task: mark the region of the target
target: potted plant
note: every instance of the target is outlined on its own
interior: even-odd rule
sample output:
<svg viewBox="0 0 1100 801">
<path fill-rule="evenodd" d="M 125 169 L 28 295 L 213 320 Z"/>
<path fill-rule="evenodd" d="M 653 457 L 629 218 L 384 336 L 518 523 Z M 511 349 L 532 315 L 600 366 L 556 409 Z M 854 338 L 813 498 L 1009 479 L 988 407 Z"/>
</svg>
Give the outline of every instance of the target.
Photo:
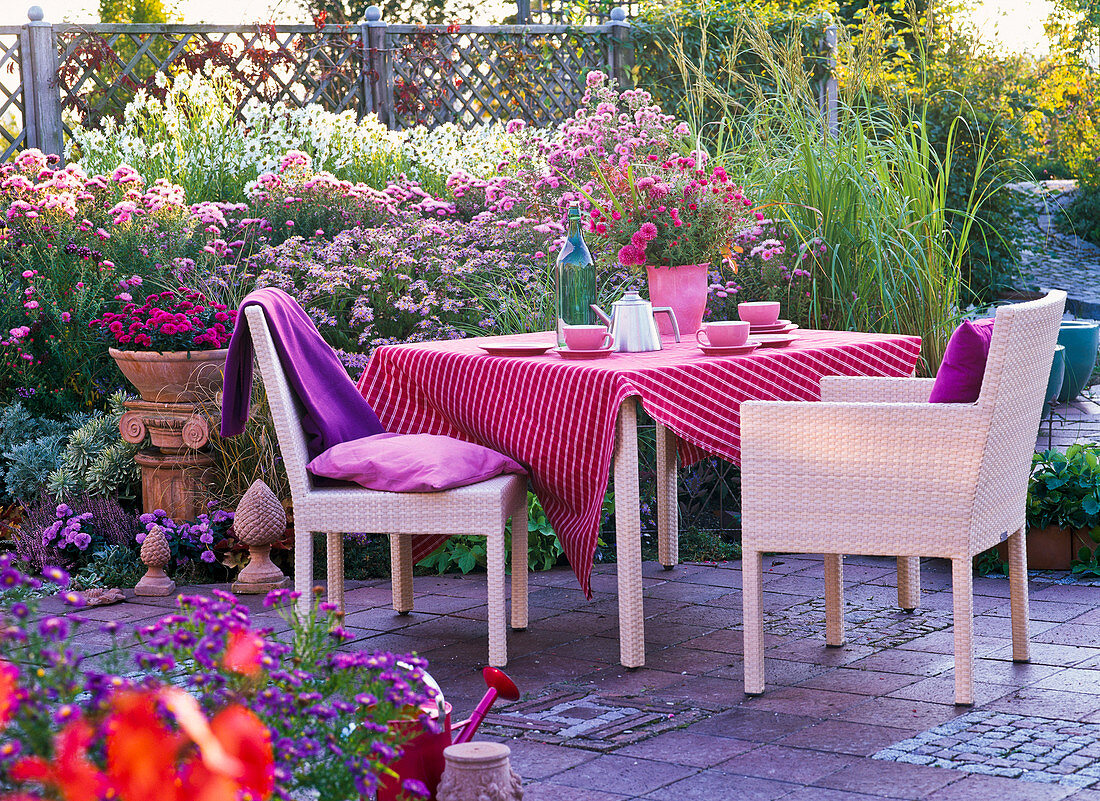
<svg viewBox="0 0 1100 801">
<path fill-rule="evenodd" d="M 1027 498 L 1027 552 L 1029 568 L 1069 570 L 1076 553 L 1084 547 L 1090 559 L 1095 546 L 1094 537 L 1100 542 L 1100 445 L 1078 445 L 1071 446 L 1065 453 L 1053 450 L 1034 454 Z"/>
<path fill-rule="evenodd" d="M 764 216 L 750 211 L 752 204 L 722 167 L 705 168 L 705 154 L 696 152 L 690 155 L 624 166 L 605 161 L 596 166 L 595 175 L 603 191 L 586 195 L 594 207 L 590 214 L 589 231 L 615 251 L 619 263 L 627 267 L 645 267 L 652 304 L 672 307 L 681 334 L 692 334 L 699 329 L 705 312 L 709 289 L 708 269 L 711 263 L 729 257 L 734 236 Z M 662 334 L 671 333 L 671 324 L 659 317 Z"/>
<path fill-rule="evenodd" d="M 113 345 L 108 351 L 125 376 L 137 389 L 145 401 L 163 403 L 195 403 L 211 397 L 221 386 L 225 359 L 237 312 L 223 304 L 210 302 L 199 292 L 182 288 L 148 296 L 140 307 L 127 292 L 115 297 L 125 303 L 121 312 L 106 312 L 89 324 L 102 330 Z"/>
</svg>

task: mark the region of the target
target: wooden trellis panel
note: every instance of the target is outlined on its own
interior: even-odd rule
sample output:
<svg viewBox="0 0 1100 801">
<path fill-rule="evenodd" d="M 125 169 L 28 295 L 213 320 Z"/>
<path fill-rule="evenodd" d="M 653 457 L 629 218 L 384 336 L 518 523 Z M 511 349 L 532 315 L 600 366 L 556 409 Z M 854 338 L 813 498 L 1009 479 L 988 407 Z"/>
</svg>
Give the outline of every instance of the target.
<svg viewBox="0 0 1100 801">
<path fill-rule="evenodd" d="M 520 118 L 538 126 L 573 115 L 584 91 L 584 75 L 591 69 L 607 69 L 607 36 L 601 28 L 569 28 L 564 26 L 434 27 L 389 26 L 389 37 L 393 77 L 393 106 L 395 127 L 453 122 L 468 129 L 491 121 Z"/>
<path fill-rule="evenodd" d="M 57 26 L 59 58 L 58 83 L 63 107 L 75 113 L 87 124 L 95 124 L 105 116 L 118 116 L 140 88 L 158 97 L 165 91 L 156 85 L 157 72 L 171 76 L 182 71 L 194 72 L 214 67 L 225 68 L 238 87 L 238 110 L 254 98 L 266 103 L 284 102 L 298 107 L 317 102 L 331 111 L 360 110 L 360 80 L 363 70 L 361 30 L 358 26 L 256 26 L 249 28 L 219 26 L 149 25 Z"/>
<path fill-rule="evenodd" d="M 22 80 L 20 35 L 23 28 L 17 27 L 0 27 L 0 162 L 7 161 L 14 153 L 23 148 L 26 137 L 24 125 L 24 98 Z"/>
</svg>

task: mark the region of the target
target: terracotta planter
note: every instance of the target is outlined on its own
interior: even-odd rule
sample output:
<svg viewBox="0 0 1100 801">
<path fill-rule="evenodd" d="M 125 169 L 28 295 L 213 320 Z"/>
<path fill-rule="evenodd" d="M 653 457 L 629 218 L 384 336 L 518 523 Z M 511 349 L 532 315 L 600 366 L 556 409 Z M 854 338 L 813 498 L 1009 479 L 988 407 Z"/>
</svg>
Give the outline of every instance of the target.
<svg viewBox="0 0 1100 801">
<path fill-rule="evenodd" d="M 138 391 L 143 400 L 156 403 L 196 403 L 213 399 L 222 386 L 227 349 L 203 351 L 168 352 L 146 351 L 122 351 L 112 348 L 108 351 L 123 373 Z"/>
<path fill-rule="evenodd" d="M 1071 561 L 1077 552 L 1074 542 L 1076 534 L 1070 529 L 1052 525 L 1042 529 L 1028 529 L 1025 536 L 1026 543 L 1028 570 L 1069 570 Z M 1004 542 L 997 546 L 1001 559 L 1008 560 L 1007 546 Z M 1088 537 L 1086 531 L 1083 536 Z"/>
<path fill-rule="evenodd" d="M 676 318 L 681 337 L 690 336 L 700 329 L 709 296 L 708 280 L 709 262 L 702 264 L 665 267 L 646 266 L 650 300 L 654 307 L 671 307 Z M 667 336 L 674 332 L 666 316 L 660 314 L 656 319 L 661 334 Z"/>
</svg>

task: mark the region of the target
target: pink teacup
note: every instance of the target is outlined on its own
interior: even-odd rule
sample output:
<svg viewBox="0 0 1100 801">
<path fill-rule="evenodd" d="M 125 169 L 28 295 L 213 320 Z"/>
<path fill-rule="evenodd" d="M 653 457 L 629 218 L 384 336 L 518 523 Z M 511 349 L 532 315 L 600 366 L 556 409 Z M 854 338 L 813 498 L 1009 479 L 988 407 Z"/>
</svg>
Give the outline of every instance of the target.
<svg viewBox="0 0 1100 801">
<path fill-rule="evenodd" d="M 717 321 L 704 324 L 702 328 L 696 332 L 696 338 L 699 343 L 708 347 L 734 347 L 746 344 L 750 331 L 750 323 L 741 321 Z M 706 341 L 702 338 L 705 333 Z"/>
<path fill-rule="evenodd" d="M 768 301 L 738 303 L 738 311 L 740 319 L 754 326 L 766 326 L 773 325 L 778 322 L 780 311 L 780 303 Z"/>
<path fill-rule="evenodd" d="M 601 350 L 609 348 L 613 345 L 614 341 L 613 335 L 609 333 L 605 325 L 564 325 L 563 330 L 566 347 L 571 350 Z"/>
</svg>

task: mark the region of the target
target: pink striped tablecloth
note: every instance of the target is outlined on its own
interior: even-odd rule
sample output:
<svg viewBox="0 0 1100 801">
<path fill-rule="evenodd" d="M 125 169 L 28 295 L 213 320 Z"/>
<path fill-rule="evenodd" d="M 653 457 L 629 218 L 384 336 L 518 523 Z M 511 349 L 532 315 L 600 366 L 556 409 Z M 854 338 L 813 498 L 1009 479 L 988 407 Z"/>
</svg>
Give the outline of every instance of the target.
<svg viewBox="0 0 1100 801">
<path fill-rule="evenodd" d="M 740 463 L 739 403 L 746 400 L 820 400 L 820 378 L 831 375 L 902 376 L 911 375 L 920 352 L 919 337 L 849 332 L 801 330 L 799 340 L 784 348 L 761 348 L 746 357 L 706 357 L 694 343 L 665 341 L 663 351 L 633 354 L 619 353 L 594 361 L 563 360 L 552 351 L 537 357 L 488 356 L 479 346 L 484 344 L 553 342 L 553 333 L 443 341 L 381 347 L 374 352 L 358 385 L 388 431 L 445 434 L 489 446 L 528 466 L 532 484 L 586 595 L 590 595 L 589 579 L 598 536 L 601 508 L 615 444 L 616 415 L 623 400 L 637 395 L 648 413 L 678 436 L 680 462 L 687 466 L 710 453 Z M 416 537 L 413 558 L 420 560 L 439 546 L 444 538 Z"/>
</svg>

